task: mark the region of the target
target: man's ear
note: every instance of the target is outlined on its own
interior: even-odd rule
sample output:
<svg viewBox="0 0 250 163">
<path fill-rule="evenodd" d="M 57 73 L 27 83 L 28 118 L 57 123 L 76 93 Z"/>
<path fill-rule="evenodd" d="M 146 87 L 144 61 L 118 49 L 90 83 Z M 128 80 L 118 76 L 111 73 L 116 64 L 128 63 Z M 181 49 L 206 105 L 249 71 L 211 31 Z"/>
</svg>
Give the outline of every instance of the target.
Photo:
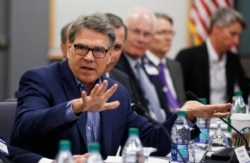
<svg viewBox="0 0 250 163">
<path fill-rule="evenodd" d="M 73 46 L 72 48 L 72 44 L 69 43 L 67 47 L 65 48 L 67 48 L 66 55 L 65 57 L 68 58 L 70 51 L 71 49 L 72 51 Z"/>
<path fill-rule="evenodd" d="M 63 54 L 67 51 L 67 48 L 65 43 L 61 43 L 60 45 L 61 51 Z"/>
<path fill-rule="evenodd" d="M 113 53 L 113 48 L 111 48 L 108 52 L 109 58 L 107 64 L 109 64 L 111 62 Z"/>
</svg>

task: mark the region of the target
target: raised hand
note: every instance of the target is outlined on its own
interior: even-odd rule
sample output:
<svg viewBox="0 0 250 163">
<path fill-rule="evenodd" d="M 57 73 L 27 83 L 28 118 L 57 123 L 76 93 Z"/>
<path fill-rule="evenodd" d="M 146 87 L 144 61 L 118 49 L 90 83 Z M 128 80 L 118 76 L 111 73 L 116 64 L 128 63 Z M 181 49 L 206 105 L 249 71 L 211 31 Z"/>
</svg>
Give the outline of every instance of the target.
<svg viewBox="0 0 250 163">
<path fill-rule="evenodd" d="M 117 108 L 120 104 L 119 101 L 117 101 L 107 102 L 107 101 L 113 94 L 117 89 L 119 85 L 115 84 L 109 89 L 107 89 L 108 83 L 107 79 L 106 81 L 105 79 L 102 84 L 96 84 L 92 90 L 90 92 L 88 96 L 86 92 L 87 91 L 82 91 L 81 94 L 81 98 L 72 100 L 72 107 L 75 114 L 78 114 L 85 111 L 94 112 L 105 111 L 103 110 L 113 109 Z"/>
</svg>

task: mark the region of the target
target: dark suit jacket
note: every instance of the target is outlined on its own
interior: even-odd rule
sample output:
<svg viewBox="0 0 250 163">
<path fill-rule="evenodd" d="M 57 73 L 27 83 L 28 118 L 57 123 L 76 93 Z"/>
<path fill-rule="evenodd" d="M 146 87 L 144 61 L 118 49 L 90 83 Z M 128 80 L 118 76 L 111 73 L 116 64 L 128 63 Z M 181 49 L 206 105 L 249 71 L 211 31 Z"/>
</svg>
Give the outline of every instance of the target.
<svg viewBox="0 0 250 163">
<path fill-rule="evenodd" d="M 146 98 L 145 97 L 143 92 L 144 92 L 141 88 L 139 82 L 138 83 L 137 78 L 133 71 L 133 70 L 130 65 L 128 61 L 124 55 L 126 54 L 122 53 L 115 67 L 116 68 L 128 75 L 132 80 L 133 84 L 138 95 L 138 99 L 140 103 L 143 107 L 149 111 L 148 108 L 148 102 Z"/>
<path fill-rule="evenodd" d="M 181 62 L 182 67 L 184 76 L 185 86 L 186 91 L 189 90 L 195 93 L 198 97 L 202 97 L 207 98 L 209 104 L 210 102 L 210 86 L 209 65 L 209 61 L 208 50 L 205 42 L 203 45 L 183 50 L 178 53 L 176 59 Z M 234 88 L 235 84 L 238 84 L 240 88 L 243 92 L 243 97 L 246 103 L 246 101 L 249 93 L 249 89 L 246 76 L 242 66 L 240 62 L 239 55 L 236 55 L 230 52 L 227 52 L 226 68 L 227 102 L 231 102 L 234 95 Z"/>
<path fill-rule="evenodd" d="M 131 97 L 131 99 L 133 103 L 139 103 L 138 96 L 137 92 L 136 91 L 135 87 L 131 78 L 126 74 L 120 70 L 116 68 L 113 68 L 109 73 L 109 77 L 119 82 L 124 85 L 127 89 Z"/>
<path fill-rule="evenodd" d="M 72 154 L 82 154 L 87 152 L 85 128 L 86 120 L 86 113 L 82 113 L 77 120 L 70 122 L 65 122 L 65 113 L 67 103 L 71 100 L 80 97 L 80 91 L 77 85 L 74 77 L 68 65 L 68 59 L 61 62 L 56 62 L 50 65 L 34 69 L 28 71 L 21 77 L 18 95 L 18 101 L 17 112 L 12 134 L 12 144 L 25 148 L 49 158 L 55 158 L 58 148 L 58 141 L 61 139 L 70 139 L 72 146 Z M 144 146 L 152 146 L 157 148 L 158 150 L 156 154 L 163 156 L 170 152 L 170 141 L 165 136 L 160 128 L 151 124 L 143 117 L 136 114 L 131 108 L 129 94 L 124 86 L 118 83 L 118 89 L 110 98 L 108 101 L 120 100 L 120 104 L 116 109 L 112 110 L 103 111 L 100 113 L 101 117 L 100 135 L 101 153 L 105 159 L 108 155 L 115 155 L 120 144 L 123 145 L 127 138 L 127 132 L 130 127 L 135 127 L 140 129 L 140 137 Z M 163 124 L 169 132 L 176 117 L 176 115 Z M 108 89 L 116 82 L 113 80 L 102 76 L 100 80 L 108 79 Z M 199 132 L 196 128 L 196 136 Z"/>
<path fill-rule="evenodd" d="M 180 63 L 176 61 L 168 59 L 166 59 L 167 64 L 170 75 L 172 79 L 174 88 L 176 92 L 177 98 L 178 103 L 182 106 L 186 100 L 185 94 L 184 83 L 183 75 Z M 155 87 L 157 91 L 158 96 L 161 102 L 162 107 L 164 108 L 166 113 L 169 114 L 168 107 L 168 101 L 166 100 L 166 96 L 164 91 L 163 90 L 163 85 L 159 78 L 159 74 L 151 74 L 146 71 L 145 67 L 147 64 L 151 66 L 153 66 L 158 69 L 158 66 L 153 64 L 147 56 L 146 55 L 142 57 L 142 62 L 144 66 L 145 71 L 152 83 Z"/>
</svg>

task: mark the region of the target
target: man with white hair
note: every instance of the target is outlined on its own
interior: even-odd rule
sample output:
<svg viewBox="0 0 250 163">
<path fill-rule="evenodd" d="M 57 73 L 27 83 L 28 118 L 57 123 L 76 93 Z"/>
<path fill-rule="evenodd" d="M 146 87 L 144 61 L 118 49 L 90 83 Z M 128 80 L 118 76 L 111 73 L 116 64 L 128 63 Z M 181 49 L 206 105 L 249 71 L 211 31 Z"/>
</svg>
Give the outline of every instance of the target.
<svg viewBox="0 0 250 163">
<path fill-rule="evenodd" d="M 147 76 L 145 72 L 145 68 L 142 64 L 141 57 L 144 56 L 148 46 L 152 38 L 152 35 L 155 29 L 155 18 L 154 14 L 150 11 L 146 9 L 142 8 L 132 8 L 128 13 L 124 21 L 127 27 L 127 38 L 123 47 L 123 52 L 117 64 L 116 63 L 116 68 L 120 69 L 131 77 L 137 90 L 139 97 L 140 102 L 143 106 L 149 112 L 152 117 L 161 122 L 162 122 L 167 118 L 165 117 L 170 117 L 172 113 L 169 111 L 166 100 L 162 100 L 158 95 L 156 89 Z"/>
</svg>

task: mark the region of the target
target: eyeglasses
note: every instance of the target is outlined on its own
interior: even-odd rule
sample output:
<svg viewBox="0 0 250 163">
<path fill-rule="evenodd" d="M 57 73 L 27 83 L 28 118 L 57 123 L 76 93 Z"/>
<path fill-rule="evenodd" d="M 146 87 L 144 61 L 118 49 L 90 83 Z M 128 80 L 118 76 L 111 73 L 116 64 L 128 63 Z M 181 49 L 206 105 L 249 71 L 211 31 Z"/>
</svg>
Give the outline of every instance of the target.
<svg viewBox="0 0 250 163">
<path fill-rule="evenodd" d="M 150 38 L 152 35 L 152 33 L 148 32 L 144 32 L 138 29 L 132 29 L 128 28 L 129 32 L 130 30 L 134 35 L 138 36 L 143 35 L 143 37 L 148 38 Z"/>
<path fill-rule="evenodd" d="M 156 31 L 155 34 L 163 36 L 174 36 L 175 35 L 175 31 L 171 30 L 164 30 L 160 31 Z"/>
<path fill-rule="evenodd" d="M 77 55 L 84 56 L 88 54 L 89 50 L 91 50 L 94 57 L 97 58 L 104 58 L 109 50 L 110 49 L 106 49 L 102 47 L 98 47 L 90 48 L 85 45 L 81 44 L 74 44 L 75 52 Z"/>
</svg>

